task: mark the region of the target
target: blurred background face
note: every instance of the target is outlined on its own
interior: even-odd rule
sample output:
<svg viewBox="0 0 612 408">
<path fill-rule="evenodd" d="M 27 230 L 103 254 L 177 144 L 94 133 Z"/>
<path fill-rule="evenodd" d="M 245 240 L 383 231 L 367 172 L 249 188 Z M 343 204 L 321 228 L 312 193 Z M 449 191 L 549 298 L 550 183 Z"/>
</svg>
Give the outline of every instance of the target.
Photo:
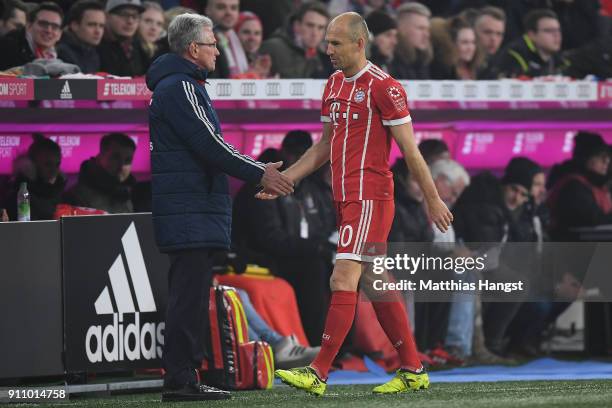
<svg viewBox="0 0 612 408">
<path fill-rule="evenodd" d="M 503 40 L 505 29 L 505 23 L 490 16 L 486 15 L 480 17 L 476 20 L 475 29 L 479 45 L 485 50 L 488 55 L 494 55 L 499 49 Z"/>
<path fill-rule="evenodd" d="M 551 54 L 558 52 L 561 48 L 562 37 L 561 32 L 561 28 L 558 20 L 551 18 L 543 18 L 538 21 L 538 29 L 534 32 L 530 31 L 528 34 L 538 49 L 539 49 L 546 53 Z"/>
<path fill-rule="evenodd" d="M 5 21 L 4 24 L 3 30 L 5 33 L 11 31 L 25 27 L 27 21 L 25 12 L 19 9 L 15 8 L 10 18 Z"/>
<path fill-rule="evenodd" d="M 391 58 L 394 54 L 395 49 L 397 44 L 397 29 L 391 29 L 379 34 L 374 37 L 374 43 L 377 47 L 379 51 L 384 57 Z"/>
<path fill-rule="evenodd" d="M 429 48 L 430 42 L 430 21 L 428 17 L 413 13 L 408 13 L 401 16 L 398 22 L 398 31 L 402 39 L 407 46 L 420 50 L 425 50 Z"/>
<path fill-rule="evenodd" d="M 468 63 L 473 60 L 476 50 L 476 39 L 475 34 L 473 29 L 469 28 L 462 28 L 457 34 L 456 45 L 460 61 Z"/>
<path fill-rule="evenodd" d="M 141 15 L 138 9 L 133 7 L 121 7 L 108 14 L 107 23 L 109 30 L 116 36 L 126 38 L 130 38 L 134 36 L 138 28 Z"/>
<path fill-rule="evenodd" d="M 455 183 L 451 183 L 451 182 L 446 176 L 440 175 L 434 181 L 436 187 L 438 191 L 440 197 L 445 204 L 446 204 L 448 208 L 452 208 L 460 195 L 463 191 L 465 189 L 466 185 L 462 179 L 458 179 Z"/>
<path fill-rule="evenodd" d="M 51 11 L 43 10 L 38 13 L 35 21 L 27 26 L 27 29 L 36 45 L 42 48 L 52 48 L 59 40 L 61 36 L 61 28 L 62 20 L 59 14 Z"/>
<path fill-rule="evenodd" d="M 98 164 L 109 174 L 121 181 L 125 180 L 131 171 L 131 166 L 134 154 L 134 149 L 123 147 L 117 144 L 113 144 L 105 152 L 101 152 L 98 157 Z"/>
<path fill-rule="evenodd" d="M 35 155 L 33 160 L 36 170 L 38 177 L 45 182 L 50 184 L 54 184 L 58 176 L 61 162 L 61 156 L 56 154 L 52 152 L 41 152 Z"/>
<path fill-rule="evenodd" d="M 607 174 L 610 163 L 610 155 L 606 153 L 603 153 L 592 157 L 587 160 L 586 164 L 586 168 L 591 171 L 602 176 Z"/>
<path fill-rule="evenodd" d="M 257 52 L 261 46 L 262 40 L 262 27 L 258 20 L 252 19 L 244 22 L 240 27 L 240 29 L 237 34 L 243 46 L 244 50 L 248 53 L 252 54 Z"/>
<path fill-rule="evenodd" d="M 328 22 L 326 17 L 314 11 L 310 11 L 305 13 L 301 21 L 296 22 L 294 27 L 296 35 L 302 40 L 304 47 L 309 48 L 315 48 L 319 46 L 325 35 L 325 30 Z"/>
<path fill-rule="evenodd" d="M 517 184 L 510 184 L 504 186 L 504 197 L 506 205 L 510 210 L 514 210 L 520 207 L 526 203 L 529 197 L 529 193 L 525 187 L 521 185 Z"/>
<path fill-rule="evenodd" d="M 223 30 L 228 30 L 233 28 L 237 21 L 239 16 L 239 0 L 209 0 L 205 11 L 206 15 L 213 21 L 215 25 L 220 27 Z"/>
<path fill-rule="evenodd" d="M 80 40 L 91 46 L 96 46 L 100 43 L 103 36 L 106 18 L 106 16 L 104 12 L 100 10 L 88 10 L 83 13 L 82 18 L 80 22 L 73 21 L 70 25 L 70 29 L 76 36 Z"/>
<path fill-rule="evenodd" d="M 139 26 L 139 33 L 141 37 L 145 42 L 150 43 L 155 43 L 160 37 L 163 29 L 164 23 L 164 17 L 162 12 L 153 8 L 149 8 L 142 13 Z"/>
<path fill-rule="evenodd" d="M 539 173 L 534 176 L 532 184 L 531 192 L 530 192 L 533 198 L 536 205 L 541 205 L 545 201 L 546 197 L 546 177 L 544 173 Z"/>
</svg>

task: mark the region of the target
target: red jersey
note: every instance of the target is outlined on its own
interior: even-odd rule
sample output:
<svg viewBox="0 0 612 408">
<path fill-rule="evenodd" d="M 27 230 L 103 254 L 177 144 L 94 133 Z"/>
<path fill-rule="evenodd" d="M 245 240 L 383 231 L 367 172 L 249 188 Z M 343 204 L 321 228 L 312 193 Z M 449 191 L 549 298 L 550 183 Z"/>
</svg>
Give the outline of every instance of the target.
<svg viewBox="0 0 612 408">
<path fill-rule="evenodd" d="M 411 118 L 407 106 L 407 99 L 405 91 L 399 83 L 381 69 L 368 61 L 367 65 L 353 77 L 347 79 L 340 70 L 330 76 L 324 91 L 321 118 L 322 122 L 331 122 L 333 129 L 330 154 L 332 175 L 332 188 L 335 201 L 376 200 L 393 200 L 393 180 L 389 165 L 389 157 L 391 146 L 391 135 L 389 127 L 411 122 Z"/>
</svg>

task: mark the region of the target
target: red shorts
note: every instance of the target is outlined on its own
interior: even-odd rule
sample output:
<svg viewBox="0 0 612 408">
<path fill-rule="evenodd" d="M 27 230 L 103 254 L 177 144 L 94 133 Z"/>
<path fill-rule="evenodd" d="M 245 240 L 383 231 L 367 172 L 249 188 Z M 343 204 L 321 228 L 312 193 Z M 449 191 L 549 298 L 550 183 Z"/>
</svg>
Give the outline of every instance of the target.
<svg viewBox="0 0 612 408">
<path fill-rule="evenodd" d="M 394 200 L 363 200 L 361 201 L 354 201 L 336 202 L 337 223 L 339 236 L 336 259 L 347 259 L 365 262 L 373 262 L 374 257 L 386 254 L 386 243 L 392 224 L 394 216 Z"/>
</svg>

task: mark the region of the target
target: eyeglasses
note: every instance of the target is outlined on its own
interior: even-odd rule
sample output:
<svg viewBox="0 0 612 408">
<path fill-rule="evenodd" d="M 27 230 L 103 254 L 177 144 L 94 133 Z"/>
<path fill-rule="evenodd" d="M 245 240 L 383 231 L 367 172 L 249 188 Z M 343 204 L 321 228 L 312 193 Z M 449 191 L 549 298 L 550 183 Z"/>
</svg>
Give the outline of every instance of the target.
<svg viewBox="0 0 612 408">
<path fill-rule="evenodd" d="M 111 13 L 125 20 L 131 19 L 134 20 L 139 20 L 140 18 L 140 14 L 126 11 L 121 11 Z"/>
<path fill-rule="evenodd" d="M 559 28 L 543 28 L 538 31 L 540 31 L 546 34 L 559 34 L 561 33 L 561 29 Z"/>
<path fill-rule="evenodd" d="M 60 31 L 61 29 L 61 25 L 44 20 L 37 20 L 36 23 L 39 27 L 46 30 L 46 29 L 50 29 L 53 31 Z"/>
<path fill-rule="evenodd" d="M 206 46 L 214 48 L 217 48 L 217 43 L 208 43 L 198 42 L 194 42 L 196 45 L 201 46 Z"/>
</svg>

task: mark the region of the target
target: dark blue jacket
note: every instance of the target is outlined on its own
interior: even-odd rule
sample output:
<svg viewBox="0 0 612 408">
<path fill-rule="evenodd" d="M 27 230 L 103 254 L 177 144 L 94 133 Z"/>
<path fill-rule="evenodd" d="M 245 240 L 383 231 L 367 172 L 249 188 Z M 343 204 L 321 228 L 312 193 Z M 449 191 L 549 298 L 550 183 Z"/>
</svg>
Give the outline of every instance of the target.
<svg viewBox="0 0 612 408">
<path fill-rule="evenodd" d="M 153 93 L 149 111 L 150 140 L 152 176 L 152 208 L 155 233 L 158 246 L 164 252 L 192 248 L 228 248 L 230 244 L 231 229 L 231 199 L 229 193 L 227 174 L 249 182 L 258 183 L 264 172 L 264 164 L 239 153 L 222 139 L 219 121 L 203 84 L 208 73 L 178 55 L 169 53 L 158 58 L 151 66 L 146 76 L 147 86 Z"/>
</svg>

